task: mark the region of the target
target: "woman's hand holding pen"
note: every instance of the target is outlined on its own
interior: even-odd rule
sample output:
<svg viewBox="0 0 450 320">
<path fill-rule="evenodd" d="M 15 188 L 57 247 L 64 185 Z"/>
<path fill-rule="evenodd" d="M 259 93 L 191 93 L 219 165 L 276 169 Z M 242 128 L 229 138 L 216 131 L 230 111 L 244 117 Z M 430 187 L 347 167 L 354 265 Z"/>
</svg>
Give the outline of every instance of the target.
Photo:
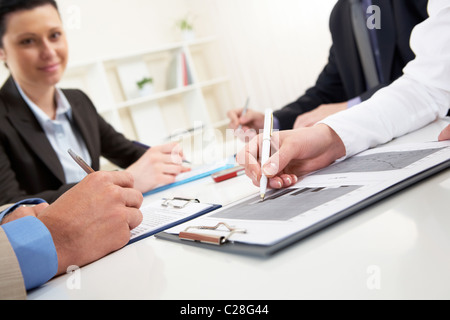
<svg viewBox="0 0 450 320">
<path fill-rule="evenodd" d="M 190 168 L 183 166 L 183 152 L 181 146 L 176 142 L 167 144 L 156 146 L 149 149 L 141 158 L 128 168 L 125 170 L 132 174 L 135 180 L 135 188 L 143 193 L 147 192 L 159 186 L 174 183 L 177 175 L 191 170 Z"/>
<path fill-rule="evenodd" d="M 245 167 L 247 176 L 251 178 L 254 184 L 258 187 L 263 171 L 269 179 L 269 187 L 275 189 L 285 188 L 294 185 L 298 180 L 298 178 L 327 166 L 345 155 L 345 146 L 337 134 L 329 127 L 323 124 L 320 124 L 313 127 L 287 131 L 275 132 L 272 138 L 272 150 L 273 154 L 265 164 L 259 164 L 259 158 L 263 140 L 262 135 L 256 137 L 242 150 L 238 154 L 236 158 L 239 164 Z"/>
</svg>

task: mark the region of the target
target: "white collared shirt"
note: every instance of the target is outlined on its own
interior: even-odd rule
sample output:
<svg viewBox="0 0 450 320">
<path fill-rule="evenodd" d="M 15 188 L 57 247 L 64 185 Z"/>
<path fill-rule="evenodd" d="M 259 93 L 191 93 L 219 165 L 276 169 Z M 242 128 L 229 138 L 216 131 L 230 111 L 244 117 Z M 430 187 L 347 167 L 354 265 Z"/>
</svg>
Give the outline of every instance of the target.
<svg viewBox="0 0 450 320">
<path fill-rule="evenodd" d="M 55 120 L 50 119 L 38 106 L 29 99 L 17 83 L 16 84 L 19 92 L 37 119 L 44 131 L 49 141 L 58 157 L 63 168 L 67 185 L 73 183 L 77 183 L 86 177 L 86 173 L 78 166 L 68 153 L 68 149 L 72 149 L 76 153 L 82 157 L 88 164 L 92 163 L 91 158 L 81 134 L 71 125 L 72 117 L 72 109 L 67 99 L 61 90 L 57 88 L 55 92 L 56 106 L 56 115 Z"/>
</svg>

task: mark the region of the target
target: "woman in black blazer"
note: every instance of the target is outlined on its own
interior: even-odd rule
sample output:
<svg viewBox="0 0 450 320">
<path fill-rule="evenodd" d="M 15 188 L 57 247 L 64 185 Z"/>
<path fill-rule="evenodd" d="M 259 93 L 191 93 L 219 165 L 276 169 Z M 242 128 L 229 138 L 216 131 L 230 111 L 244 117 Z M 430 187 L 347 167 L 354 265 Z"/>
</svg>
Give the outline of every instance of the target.
<svg viewBox="0 0 450 320">
<path fill-rule="evenodd" d="M 79 144 L 79 150 L 90 157 L 90 164 L 94 170 L 99 170 L 99 160 L 101 155 L 128 171 L 135 177 L 135 188 L 144 193 L 157 186 L 174 182 L 177 174 L 187 170 L 182 165 L 182 152 L 176 143 L 151 148 L 147 150 L 135 144 L 113 129 L 97 112 L 93 104 L 85 94 L 78 90 L 59 90 L 55 87 L 62 77 L 66 68 L 68 57 L 68 47 L 63 27 L 55 0 L 35 0 L 29 1 L 17 0 L 0 3 L 0 57 L 10 70 L 11 76 L 5 83 L 0 92 L 0 205 L 32 197 L 42 198 L 51 203 L 76 183 L 73 178 L 76 164 L 65 160 L 64 153 L 68 150 L 59 150 L 59 142 L 71 139 Z M 59 121 L 65 125 L 62 140 L 52 126 Z M 70 110 L 62 112 L 63 106 Z"/>
</svg>

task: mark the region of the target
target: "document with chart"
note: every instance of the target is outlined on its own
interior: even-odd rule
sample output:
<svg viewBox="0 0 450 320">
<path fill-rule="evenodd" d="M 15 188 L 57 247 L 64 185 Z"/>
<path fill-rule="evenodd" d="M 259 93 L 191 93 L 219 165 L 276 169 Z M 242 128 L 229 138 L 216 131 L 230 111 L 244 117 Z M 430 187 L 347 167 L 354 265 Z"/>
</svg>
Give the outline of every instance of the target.
<svg viewBox="0 0 450 320">
<path fill-rule="evenodd" d="M 272 246 L 295 235 L 298 239 L 349 215 L 402 189 L 450 166 L 450 142 L 432 142 L 418 144 L 398 145 L 373 149 L 332 165 L 308 176 L 291 188 L 277 191 L 273 190 L 267 195 L 265 201 L 261 201 L 259 193 L 239 202 L 169 230 L 168 233 L 176 235 L 190 226 L 212 226 L 222 222 L 245 231 L 234 233 L 227 241 L 262 246 Z M 217 233 L 221 230 L 201 230 L 201 232 Z"/>
</svg>

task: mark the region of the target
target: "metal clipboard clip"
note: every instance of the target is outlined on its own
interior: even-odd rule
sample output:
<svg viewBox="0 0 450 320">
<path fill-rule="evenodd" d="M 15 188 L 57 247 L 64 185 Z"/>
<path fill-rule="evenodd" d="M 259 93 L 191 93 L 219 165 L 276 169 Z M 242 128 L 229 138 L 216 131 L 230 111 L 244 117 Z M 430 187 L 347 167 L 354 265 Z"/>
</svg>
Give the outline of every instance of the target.
<svg viewBox="0 0 450 320">
<path fill-rule="evenodd" d="M 244 233 L 248 232 L 244 229 L 240 229 L 232 227 L 225 223 L 222 222 L 217 224 L 217 225 L 213 227 L 203 226 L 192 226 L 185 229 L 185 231 L 179 233 L 179 237 L 181 240 L 196 241 L 203 243 L 206 243 L 220 246 L 226 243 L 231 236 L 236 233 Z M 207 230 L 222 231 L 217 229 L 221 226 L 223 226 L 228 229 L 229 233 L 225 236 L 219 235 L 210 235 L 188 232 L 189 229 Z"/>
<path fill-rule="evenodd" d="M 189 199 L 177 197 L 175 197 L 171 199 L 162 199 L 165 201 L 160 205 L 163 207 L 168 208 L 166 207 L 171 207 L 175 209 L 181 209 L 185 208 L 188 204 L 193 203 L 199 203 L 201 202 L 197 199 Z"/>
</svg>

